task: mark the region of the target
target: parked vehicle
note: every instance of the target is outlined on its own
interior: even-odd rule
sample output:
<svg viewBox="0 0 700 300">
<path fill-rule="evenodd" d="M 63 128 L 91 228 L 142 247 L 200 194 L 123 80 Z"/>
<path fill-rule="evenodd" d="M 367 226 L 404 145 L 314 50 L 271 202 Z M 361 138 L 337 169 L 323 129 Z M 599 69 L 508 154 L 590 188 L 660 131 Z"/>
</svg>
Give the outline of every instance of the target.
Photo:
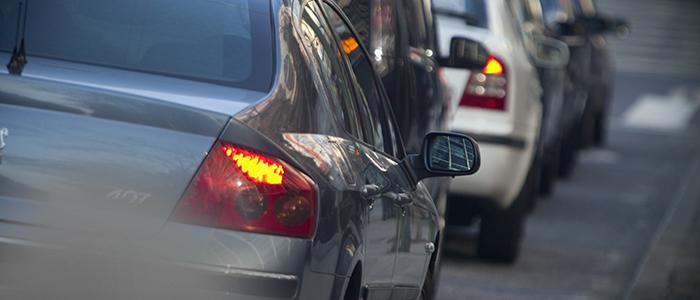
<svg viewBox="0 0 700 300">
<path fill-rule="evenodd" d="M 538 77 L 537 70 L 530 59 L 522 38 L 522 32 L 507 0 L 472 0 L 466 1 L 438 0 L 433 2 L 433 10 L 436 14 L 440 46 L 440 53 L 449 53 L 450 41 L 456 37 L 469 38 L 471 42 L 460 46 L 480 54 L 486 63 L 484 68 L 458 69 L 445 69 L 445 76 L 454 91 L 453 98 L 458 107 L 452 130 L 473 135 L 479 142 L 482 150 L 484 165 L 478 175 L 466 180 L 459 178 L 453 180 L 450 190 L 454 196 L 448 200 L 448 224 L 471 224 L 476 217 L 481 219 L 477 254 L 484 258 L 510 262 L 514 261 L 517 257 L 527 211 L 534 201 L 539 172 L 538 145 L 542 120 L 542 90 Z M 548 50 L 541 53 L 551 53 L 559 50 L 542 43 Z M 467 201 L 464 197 L 481 200 L 475 206 L 473 201 Z M 552 56 L 540 58 L 544 60 L 554 60 Z M 552 61 L 552 66 L 561 63 Z"/>
<path fill-rule="evenodd" d="M 9 72 L 0 73 L 0 127 L 3 133 L 0 169 L 0 249 L 3 254 L 0 282 L 2 293 L 75 297 L 190 299 L 400 299 L 431 298 L 430 287 L 440 233 L 436 207 L 421 179 L 432 177 L 470 175 L 479 169 L 478 145 L 465 135 L 433 132 L 426 136 L 420 154 L 406 154 L 381 81 L 375 76 L 370 56 L 338 6 L 330 1 L 232 1 L 139 0 L 119 3 L 107 0 L 33 0 L 29 3 L 4 1 L 0 6 L 0 42 L 0 61 L 9 62 Z M 455 60 L 464 60 L 464 53 L 455 51 Z"/>
<path fill-rule="evenodd" d="M 584 121 L 582 136 L 583 144 L 587 146 L 604 146 L 606 141 L 607 128 L 609 109 L 612 99 L 614 83 L 614 66 L 607 45 L 605 34 L 615 33 L 619 37 L 625 38 L 630 31 L 626 21 L 622 19 L 600 14 L 594 0 L 575 0 L 576 20 L 582 23 L 584 35 L 590 42 L 592 47 L 591 68 L 591 79 L 589 89 L 589 98 L 584 113 Z"/>
<path fill-rule="evenodd" d="M 607 110 L 610 100 L 612 82 L 609 57 L 607 53 L 605 39 L 600 34 L 614 30 L 623 34 L 629 31 L 625 21 L 596 15 L 593 1 L 565 0 L 541 0 L 547 35 L 561 40 L 569 46 L 570 56 L 570 61 L 567 68 L 569 80 L 567 87 L 567 110 L 575 116 L 574 121 L 566 125 L 566 132 L 561 155 L 559 175 L 565 177 L 571 174 L 575 166 L 578 150 L 594 144 L 601 145 L 604 140 Z"/>
<path fill-rule="evenodd" d="M 359 37 L 369 48 L 373 63 L 385 86 L 392 108 L 397 119 L 398 130 L 409 152 L 419 152 L 425 135 L 432 131 L 444 131 L 449 128 L 454 114 L 451 110 L 449 94 L 445 80 L 440 75 L 435 55 L 436 47 L 435 31 L 432 13 L 426 1 L 420 0 L 397 1 L 381 0 L 357 0 L 343 1 L 338 2 L 358 32 Z M 437 178 L 424 181 L 443 216 L 446 203 L 449 184 L 449 178 Z"/>
<path fill-rule="evenodd" d="M 562 145 L 570 132 L 567 128 L 572 128 L 578 117 L 573 108 L 573 95 L 567 94 L 567 87 L 572 85 L 567 74 L 567 66 L 569 58 L 568 46 L 564 43 L 548 36 L 548 32 L 544 19 L 541 3 L 537 0 L 512 0 L 513 11 L 520 27 L 523 31 L 523 40 L 530 57 L 537 68 L 540 81 L 543 88 L 542 100 L 544 111 L 544 116 L 541 135 L 541 156 L 542 164 L 539 191 L 545 195 L 550 194 L 552 190 L 559 173 L 559 166 L 561 158 Z M 541 47 L 542 44 L 547 44 L 551 48 L 559 48 L 555 53 L 538 53 L 546 50 Z M 562 57 L 544 60 L 538 58 L 543 55 L 561 55 Z M 559 64 L 552 64 L 552 60 L 557 60 Z"/>
</svg>

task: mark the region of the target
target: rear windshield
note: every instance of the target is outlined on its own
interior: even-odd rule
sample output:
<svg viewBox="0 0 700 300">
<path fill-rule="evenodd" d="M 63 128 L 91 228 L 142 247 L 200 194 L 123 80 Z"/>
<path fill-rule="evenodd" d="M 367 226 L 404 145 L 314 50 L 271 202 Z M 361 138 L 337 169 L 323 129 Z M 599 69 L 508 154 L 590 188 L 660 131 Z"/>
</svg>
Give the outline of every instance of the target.
<svg viewBox="0 0 700 300">
<path fill-rule="evenodd" d="M 486 0 L 433 0 L 433 6 L 434 12 L 438 14 L 459 14 L 464 15 L 471 26 L 484 28 L 488 28 L 488 17 L 486 7 Z"/>
<path fill-rule="evenodd" d="M 563 21 L 567 17 L 566 12 L 566 8 L 562 5 L 561 0 L 540 0 L 542 5 L 545 20 L 546 24 L 550 25 L 556 23 L 554 22 Z"/>
<path fill-rule="evenodd" d="M 0 51 L 10 52 L 24 35 L 30 65 L 32 56 L 49 58 L 139 71 L 214 83 L 261 91 L 269 90 L 273 75 L 273 60 L 270 6 L 268 1 L 252 0 L 16 0 L 1 0 L 0 5 Z M 27 30 L 18 30 L 24 22 Z"/>
</svg>

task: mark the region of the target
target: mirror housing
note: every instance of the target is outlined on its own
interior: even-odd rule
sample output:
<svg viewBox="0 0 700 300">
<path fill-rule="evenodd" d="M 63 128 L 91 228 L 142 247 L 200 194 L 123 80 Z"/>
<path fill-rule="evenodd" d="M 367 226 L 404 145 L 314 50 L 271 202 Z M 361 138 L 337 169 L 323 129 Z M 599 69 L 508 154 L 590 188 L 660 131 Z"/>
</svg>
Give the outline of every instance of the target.
<svg viewBox="0 0 700 300">
<path fill-rule="evenodd" d="M 586 29 L 584 25 L 579 22 L 572 21 L 566 20 L 561 21 L 554 22 L 551 27 L 554 32 L 559 36 L 564 37 L 580 37 L 585 35 Z"/>
<path fill-rule="evenodd" d="M 535 47 L 530 55 L 536 65 L 543 68 L 557 69 L 565 67 L 568 63 L 570 58 L 570 52 L 567 44 L 558 40 L 544 36 L 540 36 L 535 40 L 537 41 Z"/>
<path fill-rule="evenodd" d="M 439 62 L 441 66 L 450 68 L 471 69 L 480 69 L 485 66 L 489 55 L 485 47 L 480 43 L 464 37 L 453 37 L 451 40 L 449 57 L 445 58 L 441 58 Z"/>
<path fill-rule="evenodd" d="M 432 177 L 449 177 L 471 175 L 477 172 L 480 167 L 480 154 L 478 145 L 474 139 L 468 136 L 456 133 L 446 132 L 430 132 L 424 139 L 422 153 L 418 155 L 410 155 L 408 159 L 416 181 Z"/>
<path fill-rule="evenodd" d="M 603 18 L 605 22 L 605 32 L 614 32 L 617 37 L 625 39 L 628 38 L 631 32 L 628 22 L 626 20 L 619 18 Z"/>
<path fill-rule="evenodd" d="M 587 17 L 584 21 L 588 31 L 592 34 L 605 34 L 609 33 L 614 32 L 619 36 L 629 35 L 629 27 L 626 21 L 622 19 L 610 17 L 602 15 L 595 15 L 593 16 Z"/>
</svg>

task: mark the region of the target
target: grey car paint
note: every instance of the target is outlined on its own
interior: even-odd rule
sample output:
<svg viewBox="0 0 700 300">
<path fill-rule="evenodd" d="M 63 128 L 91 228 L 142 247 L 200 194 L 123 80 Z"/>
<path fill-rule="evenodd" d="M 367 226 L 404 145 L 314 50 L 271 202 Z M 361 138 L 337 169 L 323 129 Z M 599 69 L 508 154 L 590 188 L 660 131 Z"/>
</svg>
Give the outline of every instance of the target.
<svg viewBox="0 0 700 300">
<path fill-rule="evenodd" d="M 57 283 L 67 288 L 79 288 L 119 300 L 119 293 L 149 282 L 154 277 L 172 277 L 170 284 L 179 287 L 177 297 L 202 296 L 233 299 L 341 299 L 356 266 L 368 279 L 383 266 L 372 268 L 371 259 L 397 262 L 385 276 L 388 282 L 366 280 L 372 299 L 404 299 L 418 294 L 430 256 L 424 245 L 436 239 L 438 223 L 436 208 L 423 184 L 412 183 L 398 158 L 382 154 L 346 133 L 329 114 L 322 92 L 327 85 L 312 75 L 314 66 L 300 44 L 299 25 L 301 2 L 293 0 L 272 2 L 277 41 L 277 77 L 270 93 L 266 94 L 127 71 L 30 57 L 22 77 L 0 74 L 0 127 L 10 130 L 0 169 L 0 247 L 3 251 L 1 285 L 5 286 L 19 275 L 20 288 L 39 291 Z M 263 145 L 275 144 L 269 150 L 307 173 L 317 183 L 320 202 L 316 234 L 308 240 L 201 227 L 167 221 L 171 211 L 217 137 L 234 138 L 241 133 L 264 136 Z M 412 202 L 398 205 L 389 199 L 362 196 L 363 186 L 372 184 L 386 187 L 384 191 L 409 195 Z M 77 262 L 86 264 L 96 277 L 71 276 L 71 266 Z M 384 249 L 372 249 L 373 238 L 394 244 Z M 37 256 L 12 256 L 6 253 L 31 253 Z M 99 283 L 104 281 L 112 282 L 112 290 Z M 383 229 L 381 225 L 396 226 L 396 231 Z M 196 277 L 194 284 L 178 285 Z M 388 185 L 377 173 L 391 179 Z M 370 256 L 376 250 L 384 259 Z M 245 104 L 257 97 L 256 105 Z M 63 273 L 46 272 L 47 268 Z"/>
</svg>

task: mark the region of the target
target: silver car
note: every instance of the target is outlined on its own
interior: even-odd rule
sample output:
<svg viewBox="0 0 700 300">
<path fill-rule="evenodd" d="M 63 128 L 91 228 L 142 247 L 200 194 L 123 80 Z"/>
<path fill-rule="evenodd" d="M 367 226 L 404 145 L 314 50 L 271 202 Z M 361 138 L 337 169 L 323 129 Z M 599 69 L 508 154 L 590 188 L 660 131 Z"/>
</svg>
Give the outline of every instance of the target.
<svg viewBox="0 0 700 300">
<path fill-rule="evenodd" d="M 340 10 L 332 2 L 287 0 L 3 0 L 0 4 L 0 60 L 8 67 L 0 71 L 0 299 L 399 299 L 432 298 L 434 271 L 439 261 L 440 235 L 436 208 L 421 180 L 428 177 L 468 175 L 479 169 L 478 147 L 470 137 L 448 133 L 430 133 L 420 154 L 405 154 L 381 81 L 377 80 L 368 55 Z"/>
</svg>

